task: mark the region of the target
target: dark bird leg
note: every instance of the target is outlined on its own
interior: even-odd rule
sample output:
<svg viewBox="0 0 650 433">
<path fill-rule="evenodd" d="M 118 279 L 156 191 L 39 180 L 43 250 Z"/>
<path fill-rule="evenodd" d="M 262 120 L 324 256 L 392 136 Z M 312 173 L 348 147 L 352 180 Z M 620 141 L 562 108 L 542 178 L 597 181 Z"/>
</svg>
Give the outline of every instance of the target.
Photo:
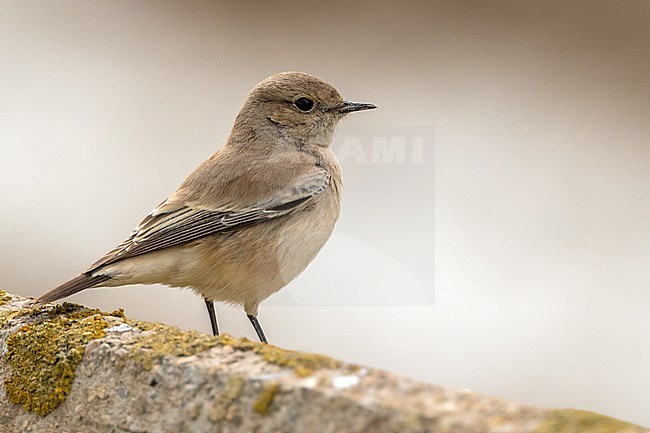
<svg viewBox="0 0 650 433">
<path fill-rule="evenodd" d="M 214 305 L 213 301 L 209 300 L 206 298 L 204 298 L 205 303 L 207 308 L 210 320 L 212 331 L 214 336 L 218 336 L 219 334 L 218 324 Z"/>
<path fill-rule="evenodd" d="M 256 316 L 251 315 L 247 315 L 247 316 L 255 330 L 261 342 L 269 344 L 265 336 L 261 326 Z"/>
</svg>

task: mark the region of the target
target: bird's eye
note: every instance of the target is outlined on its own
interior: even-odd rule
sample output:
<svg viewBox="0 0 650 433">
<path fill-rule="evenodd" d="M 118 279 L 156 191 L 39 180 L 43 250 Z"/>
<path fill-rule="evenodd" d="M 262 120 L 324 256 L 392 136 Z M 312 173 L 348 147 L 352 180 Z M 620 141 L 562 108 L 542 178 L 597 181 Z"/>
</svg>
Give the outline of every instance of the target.
<svg viewBox="0 0 650 433">
<path fill-rule="evenodd" d="M 297 99 L 293 103 L 295 107 L 304 112 L 308 112 L 312 110 L 314 106 L 314 101 L 306 97 L 301 97 Z"/>
</svg>

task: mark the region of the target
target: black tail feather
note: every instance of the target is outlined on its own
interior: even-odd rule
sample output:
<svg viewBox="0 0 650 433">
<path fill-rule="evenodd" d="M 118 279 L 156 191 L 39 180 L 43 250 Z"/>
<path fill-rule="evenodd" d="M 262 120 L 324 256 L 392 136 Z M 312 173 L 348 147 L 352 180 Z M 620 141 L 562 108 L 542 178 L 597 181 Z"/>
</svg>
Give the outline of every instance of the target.
<svg viewBox="0 0 650 433">
<path fill-rule="evenodd" d="M 35 300 L 34 303 L 38 304 L 56 301 L 57 300 L 66 297 L 83 290 L 94 286 L 102 282 L 110 279 L 112 277 L 103 275 L 93 276 L 86 274 L 82 274 L 77 277 L 65 283 L 46 293 Z"/>
</svg>

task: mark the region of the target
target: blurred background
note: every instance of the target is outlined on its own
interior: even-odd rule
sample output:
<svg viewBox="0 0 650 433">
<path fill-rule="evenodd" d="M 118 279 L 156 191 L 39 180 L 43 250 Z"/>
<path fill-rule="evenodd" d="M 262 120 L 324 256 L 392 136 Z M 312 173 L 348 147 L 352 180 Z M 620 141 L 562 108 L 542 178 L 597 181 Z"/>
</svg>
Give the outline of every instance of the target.
<svg viewBox="0 0 650 433">
<path fill-rule="evenodd" d="M 650 3 L 646 1 L 593 1 L 325 2 L 306 7 L 304 2 L 0 1 L 0 288 L 35 297 L 74 276 L 125 238 L 136 224 L 227 138 L 233 120 L 252 86 L 267 76 L 286 69 L 310 72 L 333 84 L 349 99 L 376 103 L 381 109 L 355 115 L 341 123 L 334 147 L 344 164 L 344 213 L 328 245 L 299 279 L 262 305 L 259 317 L 272 343 L 387 369 L 433 383 L 465 388 L 539 405 L 589 409 L 650 426 L 650 170 Z M 209 332 L 203 301 L 190 291 L 151 286 L 90 290 L 69 299 L 108 310 L 123 306 L 129 316 Z M 222 331 L 251 338 L 255 335 L 241 309 L 217 306 Z"/>
</svg>

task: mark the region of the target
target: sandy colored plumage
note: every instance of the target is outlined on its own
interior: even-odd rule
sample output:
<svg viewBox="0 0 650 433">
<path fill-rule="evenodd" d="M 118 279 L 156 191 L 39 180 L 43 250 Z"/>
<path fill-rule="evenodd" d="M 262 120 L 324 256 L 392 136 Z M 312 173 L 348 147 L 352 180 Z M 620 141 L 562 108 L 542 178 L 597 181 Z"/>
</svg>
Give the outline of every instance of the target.
<svg viewBox="0 0 650 433">
<path fill-rule="evenodd" d="M 38 298 L 36 302 L 50 302 L 88 288 L 159 283 L 174 287 L 189 287 L 209 301 L 220 301 L 242 305 L 263 341 L 264 337 L 256 318 L 260 302 L 286 285 L 304 270 L 329 238 L 340 212 L 341 171 L 337 160 L 330 147 L 337 122 L 349 112 L 375 108 L 372 104 L 346 102 L 332 86 L 311 75 L 295 72 L 275 74 L 261 82 L 252 91 L 236 119 L 231 133 L 225 144 L 198 167 L 171 196 L 157 207 L 138 225 L 127 239 L 88 268 L 80 275 Z"/>
</svg>

